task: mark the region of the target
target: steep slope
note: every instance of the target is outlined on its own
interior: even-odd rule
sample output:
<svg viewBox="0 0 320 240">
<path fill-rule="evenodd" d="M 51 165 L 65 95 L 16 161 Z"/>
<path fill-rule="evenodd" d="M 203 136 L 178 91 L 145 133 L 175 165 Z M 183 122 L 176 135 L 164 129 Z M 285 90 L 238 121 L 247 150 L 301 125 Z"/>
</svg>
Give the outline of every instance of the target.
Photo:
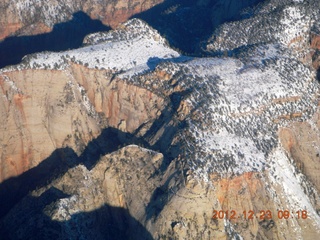
<svg viewBox="0 0 320 240">
<path fill-rule="evenodd" d="M 127 83 L 117 77 L 120 72 L 134 68 L 135 73 L 148 69 L 148 60 L 160 58 L 179 56 L 176 52 L 166 47 L 162 38 L 153 30 L 147 27 L 144 23 L 133 20 L 127 24 L 132 28 L 108 34 L 104 43 L 64 53 L 37 54 L 21 65 L 3 69 L 1 75 L 1 113 L 2 130 L 1 145 L 1 180 L 17 175 L 37 165 L 57 148 L 61 148 L 66 146 L 75 147 L 75 151 L 80 154 L 86 144 L 93 138 L 97 137 L 103 128 L 110 127 L 118 128 L 122 131 L 131 133 L 143 124 L 150 124 L 159 115 L 165 104 L 164 99 L 148 90 Z M 121 40 L 117 37 L 111 39 L 113 33 L 124 38 Z M 150 52 L 140 50 L 149 47 Z M 134 51 L 128 50 L 128 44 Z M 125 35 L 126 31 L 132 35 Z M 136 32 L 131 31 L 134 27 Z M 44 142 L 48 144 L 40 144 Z"/>
<path fill-rule="evenodd" d="M 316 45 L 313 37 L 313 32 L 317 32 L 319 15 L 316 9 L 319 9 L 319 1 L 275 1 L 267 1 L 256 8 L 252 17 L 241 21 L 227 23 L 221 26 L 212 36 L 208 43 L 205 44 L 208 51 L 228 51 L 247 46 L 261 44 L 276 43 L 290 49 L 295 53 L 297 58 L 307 62 L 311 60 L 310 55 L 310 42 L 312 47 Z"/>
</svg>

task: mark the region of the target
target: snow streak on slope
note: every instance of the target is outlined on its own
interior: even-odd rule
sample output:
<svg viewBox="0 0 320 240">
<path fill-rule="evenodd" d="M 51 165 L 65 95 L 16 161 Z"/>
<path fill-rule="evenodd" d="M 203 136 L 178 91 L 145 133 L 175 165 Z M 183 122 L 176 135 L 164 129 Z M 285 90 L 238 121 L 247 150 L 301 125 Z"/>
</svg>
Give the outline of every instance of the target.
<svg viewBox="0 0 320 240">
<path fill-rule="evenodd" d="M 294 215 L 296 211 L 301 210 L 307 210 L 307 215 L 309 220 L 312 220 L 312 224 L 320 231 L 320 218 L 312 204 L 311 194 L 310 196 L 305 193 L 310 191 L 315 192 L 317 191 L 310 186 L 304 175 L 300 173 L 298 173 L 293 164 L 289 160 L 285 153 L 281 147 L 277 147 L 270 155 L 268 161 L 270 164 L 269 178 L 272 184 L 271 185 L 274 190 L 274 193 L 277 193 L 275 197 L 282 199 L 286 199 L 284 204 L 288 210 L 293 211 L 292 215 Z M 289 218 L 288 221 L 290 225 L 295 226 L 294 230 L 297 237 L 296 239 L 303 239 L 303 236 L 301 234 L 301 228 L 296 218 Z M 275 190 L 280 185 L 280 190 Z M 284 226 L 285 229 L 288 226 Z M 316 196 L 318 194 L 313 194 Z"/>
</svg>

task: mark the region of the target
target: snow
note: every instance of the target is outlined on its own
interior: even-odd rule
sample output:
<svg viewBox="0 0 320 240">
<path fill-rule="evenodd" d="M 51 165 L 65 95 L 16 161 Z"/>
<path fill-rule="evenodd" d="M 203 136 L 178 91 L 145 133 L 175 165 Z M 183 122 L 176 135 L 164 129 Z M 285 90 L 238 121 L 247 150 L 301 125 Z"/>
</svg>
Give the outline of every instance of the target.
<svg viewBox="0 0 320 240">
<path fill-rule="evenodd" d="M 249 48 L 238 58 L 188 58 L 169 48 L 165 40 L 157 32 L 142 21 L 137 19 L 131 19 L 120 29 L 104 33 L 89 34 L 84 41 L 86 45 L 79 49 L 56 53 L 45 52 L 25 57 L 22 64 L 1 71 L 7 71 L 12 68 L 59 69 L 67 69 L 71 63 L 81 64 L 90 68 L 100 68 L 109 69 L 128 81 L 136 81 L 134 76 L 162 66 L 166 72 L 178 77 L 186 89 L 193 89 L 192 94 L 185 100 L 204 114 L 199 121 L 188 119 L 189 127 L 188 131 L 194 141 L 184 139 L 192 157 L 189 162 L 193 169 L 202 178 L 207 179 L 207 172 L 217 171 L 224 175 L 239 174 L 252 171 L 261 171 L 265 168 L 266 158 L 270 151 L 276 144 L 276 138 L 277 125 L 273 122 L 278 119 L 281 125 L 287 123 L 280 116 L 289 116 L 294 112 L 304 112 L 302 119 L 310 117 L 316 106 L 313 102 L 312 97 L 317 90 L 317 84 L 311 81 L 312 75 L 309 69 L 294 59 L 280 45 L 272 44 Z M 94 113 L 93 108 L 81 86 L 77 86 L 82 94 L 82 102 L 88 113 Z M 290 102 L 285 99 L 299 96 L 298 101 Z M 273 102 L 278 99 L 284 99 L 284 102 L 280 104 Z M 304 110 L 309 109 L 308 115 Z"/>
<path fill-rule="evenodd" d="M 17 93 L 21 93 L 21 90 L 16 86 L 15 82 L 11 80 L 8 76 L 5 75 L 0 73 L 0 75 L 4 80 L 4 82 L 8 83 L 11 88 L 13 92 Z"/>
<path fill-rule="evenodd" d="M 277 97 L 281 96 L 285 89 L 281 84 L 282 80 L 275 71 L 269 70 L 262 72 L 261 70 L 254 68 L 250 66 L 241 65 L 241 67 L 236 67 L 230 64 L 225 64 L 224 69 L 217 73 L 221 76 L 222 80 L 218 85 L 221 93 L 226 96 L 226 98 L 233 108 L 235 108 L 249 101 L 251 106 L 257 105 L 257 103 L 254 103 L 260 101 L 259 96 L 268 94 L 269 95 L 273 94 Z"/>
<path fill-rule="evenodd" d="M 96 114 L 95 108 L 94 107 L 91 103 L 88 96 L 87 95 L 84 87 L 78 84 L 78 90 L 81 94 L 82 97 L 82 101 L 81 101 L 85 108 L 89 116 L 95 116 Z"/>
<path fill-rule="evenodd" d="M 229 220 L 228 219 L 224 219 L 224 226 L 226 231 L 228 235 L 229 236 L 229 239 L 236 240 L 243 240 L 243 237 L 236 232 L 233 226 Z M 232 238 L 230 238 L 231 237 L 232 235 Z"/>
<path fill-rule="evenodd" d="M 169 48 L 164 39 L 154 30 L 140 20 L 134 19 L 125 24 L 130 27 L 125 31 L 119 30 L 107 33 L 100 33 L 100 38 L 105 39 L 104 41 L 96 44 L 87 46 L 77 49 L 59 53 L 45 52 L 32 55 L 24 58 L 24 63 L 15 68 L 31 67 L 37 69 L 63 69 L 67 68 L 70 62 L 81 64 L 89 68 L 110 69 L 122 74 L 121 77 L 126 77 L 146 71 L 154 68 L 156 63 L 166 60 L 172 60 L 181 57 L 179 53 Z M 111 37 L 116 34 L 115 40 Z M 100 42 L 96 38 L 95 42 Z"/>
<path fill-rule="evenodd" d="M 98 67 L 99 68 L 117 69 L 119 71 L 125 71 L 129 75 L 141 72 L 149 69 L 148 62 L 153 58 L 165 59 L 179 57 L 178 53 L 170 49 L 163 44 L 156 41 L 152 38 L 144 38 L 134 39 L 126 41 L 106 43 L 98 44 L 99 45 L 85 47 L 79 50 L 66 52 L 72 57 L 75 57 L 75 62 L 81 61 L 90 68 Z"/>
<path fill-rule="evenodd" d="M 288 91 L 287 84 L 275 69 L 270 68 L 260 69 L 259 66 L 250 63 L 244 63 L 236 59 L 226 58 L 228 59 L 198 59 L 188 63 L 193 67 L 193 71 L 199 76 L 206 78 L 216 75 L 220 79 L 217 83 L 217 87 L 222 95 L 226 97 L 226 100 L 232 111 L 236 111 L 239 107 L 251 109 L 256 108 L 261 105 L 263 100 L 262 96 L 277 98 L 286 95 Z M 269 58 L 270 59 L 276 57 L 275 48 L 273 48 L 269 51 L 273 54 Z M 292 89 L 292 94 L 297 94 L 301 91 L 296 87 Z M 260 62 L 268 58 L 260 58 L 259 58 Z M 259 59 L 256 56 L 254 60 Z"/>
<path fill-rule="evenodd" d="M 291 211 L 295 212 L 299 210 L 307 210 L 308 219 L 312 219 L 314 225 L 320 232 L 320 218 L 316 211 L 312 205 L 308 195 L 306 195 L 302 186 L 304 180 L 302 180 L 302 174 L 296 171 L 293 164 L 291 164 L 286 154 L 283 149 L 280 145 L 272 152 L 268 160 L 271 166 L 269 173 L 269 177 L 272 183 L 271 186 L 280 186 L 283 191 L 275 191 L 286 200 L 287 208 Z M 297 233 L 297 236 L 299 236 L 299 229 L 296 229 Z M 287 221 L 296 221 L 296 219 L 289 220 Z M 301 234 L 299 239 L 302 239 Z M 294 225 L 299 226 L 298 223 Z"/>
<path fill-rule="evenodd" d="M 280 21 L 281 26 L 282 25 L 277 37 L 278 37 L 279 42 L 287 46 L 294 44 L 292 41 L 297 38 L 299 37 L 304 39 L 298 41 L 298 44 L 305 43 L 307 43 L 309 39 L 308 38 L 308 33 L 311 27 L 312 22 L 310 16 L 307 16 L 309 15 L 303 13 L 303 9 L 298 6 L 287 6 L 283 11 L 282 16 L 283 16 Z"/>
<path fill-rule="evenodd" d="M 309 55 L 309 34 L 312 27 L 318 21 L 316 15 L 319 13 L 315 10 L 319 9 L 312 0 L 313 3 L 307 3 L 302 0 L 290 1 L 268 1 L 262 4 L 262 8 L 258 7 L 255 10 L 255 14 L 248 19 L 244 19 L 240 21 L 228 22 L 220 26 L 214 33 L 207 45 L 208 52 L 218 51 L 233 50 L 232 54 L 237 52 L 237 48 L 250 46 L 251 45 L 261 45 L 273 43 L 280 44 L 282 47 L 290 49 L 295 56 L 299 59 L 306 59 Z"/>
<path fill-rule="evenodd" d="M 216 172 L 226 177 L 247 172 L 265 171 L 266 167 L 267 157 L 271 150 L 277 146 L 277 130 L 279 126 L 284 126 L 291 120 L 287 117 L 294 113 L 303 113 L 301 119 L 308 120 L 316 110 L 315 97 L 318 85 L 316 81 L 312 81 L 312 74 L 308 68 L 290 56 L 287 52 L 275 45 L 269 45 L 249 50 L 244 58 L 239 59 L 229 58 L 208 58 L 194 59 L 184 63 L 173 64 L 167 67 L 179 66 L 180 70 L 175 69 L 175 74 L 181 77 L 186 85 L 194 90 L 186 101 L 197 110 L 199 118 L 193 119 L 187 119 L 189 137 L 182 136 L 187 147 L 189 162 L 194 172 L 202 179 L 208 181 L 207 173 Z"/>
<path fill-rule="evenodd" d="M 71 206 L 77 205 L 78 201 L 79 201 L 79 197 L 75 195 L 72 195 L 72 196 L 68 198 L 64 198 L 60 199 L 54 204 L 54 208 L 50 214 L 52 216 L 48 216 L 53 220 L 60 221 L 67 221 L 71 219 L 72 215 L 76 214 L 77 213 L 81 211 L 76 208 L 72 208 Z"/>
<path fill-rule="evenodd" d="M 67 12 L 75 12 L 80 9 L 78 4 L 70 0 L 61 1 L 55 0 L 48 1 L 40 0 L 19 0 L 15 1 L 12 1 L 9 6 L 13 11 L 18 13 L 20 20 L 24 22 L 29 22 L 36 18 L 39 18 L 39 13 L 43 22 L 49 27 L 53 27 L 55 23 L 59 22 L 63 22 L 67 20 Z"/>
<path fill-rule="evenodd" d="M 183 84 L 193 91 L 185 100 L 198 111 L 199 119 L 187 118 L 188 128 L 181 134 L 181 138 L 187 149 L 189 165 L 195 174 L 204 181 L 209 181 L 208 173 L 215 172 L 227 177 L 248 172 L 262 172 L 266 170 L 273 187 L 270 191 L 275 197 L 275 203 L 280 206 L 283 198 L 288 209 L 295 211 L 306 209 L 315 226 L 320 230 L 320 219 L 309 196 L 305 194 L 305 186 L 309 184 L 302 174 L 297 171 L 278 141 L 277 134 L 278 129 L 295 120 L 289 119 L 293 113 L 304 113 L 298 120 L 308 120 L 313 130 L 319 132 L 314 122 L 309 119 L 316 110 L 315 98 L 319 85 L 313 78 L 312 72 L 303 64 L 296 59 L 286 47 L 295 47 L 308 42 L 308 34 L 312 21 L 300 6 L 284 7 L 280 12 L 281 18 L 274 20 L 281 25 L 274 33 L 278 44 L 266 44 L 246 49 L 247 53 L 241 53 L 235 58 L 188 58 L 171 49 L 159 33 L 140 20 L 133 19 L 124 24 L 123 28 L 105 33 L 98 33 L 87 36 L 81 48 L 60 53 L 45 52 L 26 56 L 22 64 L 1 70 L 3 72 L 15 69 L 31 68 L 38 69 L 67 69 L 71 63 L 80 64 L 89 68 L 108 69 L 129 81 L 133 81 L 134 76 L 154 69 L 163 63 L 168 63 L 166 71 L 176 78 L 179 74 Z M 64 219 L 69 219 L 71 215 L 65 206 L 75 203 L 78 199 L 74 196 L 69 199 L 62 199 L 57 202 L 57 214 L 62 215 Z M 82 85 L 76 85 L 82 97 L 81 102 L 89 114 L 95 114 L 94 109 Z M 36 8 L 30 6 L 41 2 L 40 1 L 17 1 L 18 8 L 25 9 L 29 8 L 33 15 Z M 297 238 L 303 238 L 296 219 L 288 219 L 295 227 Z M 245 29 L 246 38 L 238 40 L 238 45 L 247 44 L 250 33 L 249 29 Z M 48 16 L 59 8 L 50 5 L 46 24 L 51 24 Z M 16 85 L 10 79 L 5 78 L 14 91 L 18 91 Z M 225 220 L 225 227 L 232 232 L 232 227 L 229 221 Z M 227 30 L 231 25 L 236 27 L 236 23 L 229 23 L 221 31 Z M 151 150 L 140 148 L 152 154 L 158 154 Z M 304 36 L 301 40 L 294 42 L 299 36 Z M 137 148 L 136 144 L 127 147 Z M 304 1 L 295 0 L 298 4 Z M 249 24 L 249 20 L 242 21 Z M 233 35 L 225 33 L 229 37 Z"/>
<path fill-rule="evenodd" d="M 246 163 L 249 166 L 244 167 L 243 172 L 246 168 L 250 172 L 257 164 L 257 170 L 261 170 L 263 165 L 262 164 L 265 158 L 263 152 L 257 149 L 254 143 L 251 139 L 247 138 L 240 137 L 234 134 L 230 134 L 226 129 L 222 129 L 218 133 L 213 135 L 206 133 L 204 145 L 205 151 L 209 153 L 215 150 L 221 150 L 221 152 L 226 154 L 233 152 L 238 154 L 234 156 L 236 161 L 237 165 L 241 166 L 245 166 Z M 248 156 L 248 158 L 246 159 L 240 156 L 240 154 L 244 156 Z"/>
</svg>

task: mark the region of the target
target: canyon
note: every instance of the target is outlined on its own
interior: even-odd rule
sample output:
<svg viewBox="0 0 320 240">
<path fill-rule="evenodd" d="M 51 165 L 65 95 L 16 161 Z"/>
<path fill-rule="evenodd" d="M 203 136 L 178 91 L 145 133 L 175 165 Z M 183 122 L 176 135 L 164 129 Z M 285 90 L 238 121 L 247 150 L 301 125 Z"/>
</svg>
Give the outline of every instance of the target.
<svg viewBox="0 0 320 240">
<path fill-rule="evenodd" d="M 164 29 L 155 30 L 156 22 L 147 22 L 150 12 L 138 14 L 143 20 L 136 18 L 126 21 L 130 16 L 147 9 L 176 17 L 189 7 L 172 2 L 148 1 L 129 1 L 125 7 L 121 1 L 112 1 L 101 9 L 91 2 L 97 9 L 86 10 L 78 5 L 68 12 L 83 11 L 90 17 L 115 28 L 87 34 L 79 47 L 56 52 L 44 51 L 28 54 L 17 64 L 0 68 L 0 161 L 0 238 L 7 239 L 277 239 L 315 239 L 320 235 L 319 154 L 320 134 L 319 107 L 319 5 L 318 1 L 273 0 L 264 2 L 242 1 L 238 5 L 232 1 L 196 1 L 197 6 L 208 8 L 214 17 L 219 6 L 238 19 L 210 19 L 211 33 L 206 40 L 202 39 L 189 55 L 176 48 L 179 41 L 172 35 L 163 34 Z M 112 5 L 122 11 L 121 18 L 114 17 L 112 21 L 98 15 Z M 3 34 L 23 32 L 21 23 L 14 22 Z M 45 23 L 46 16 L 41 16 L 47 29 L 64 20 L 62 15 Z M 290 216 L 282 215 L 286 210 Z"/>
</svg>

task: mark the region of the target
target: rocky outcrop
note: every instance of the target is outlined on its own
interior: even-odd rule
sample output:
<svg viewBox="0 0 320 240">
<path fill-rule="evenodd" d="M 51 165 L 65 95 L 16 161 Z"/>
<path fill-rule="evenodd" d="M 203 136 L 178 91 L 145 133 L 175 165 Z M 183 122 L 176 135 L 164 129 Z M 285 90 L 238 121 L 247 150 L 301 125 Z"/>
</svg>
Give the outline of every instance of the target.
<svg viewBox="0 0 320 240">
<path fill-rule="evenodd" d="M 320 38 L 319 34 L 312 33 L 311 36 L 311 41 L 310 45 L 312 49 L 316 49 L 320 50 Z"/>
<path fill-rule="evenodd" d="M 279 194 L 279 202 L 275 203 L 275 198 L 270 196 L 270 183 L 265 177 L 267 173 L 246 173 L 233 178 L 221 178 L 217 175 L 211 175 L 210 184 L 196 180 L 191 172 L 184 172 L 183 162 L 174 160 L 164 172 L 158 170 L 164 162 L 163 155 L 134 145 L 130 145 L 101 158 L 92 170 L 88 170 L 84 165 L 79 165 L 71 169 L 65 174 L 48 185 L 35 191 L 12 209 L 2 220 L 0 224 L 0 231 L 3 237 L 10 239 L 24 238 L 30 235 L 34 237 L 50 239 L 59 239 L 66 236 L 73 239 L 79 237 L 101 239 L 125 239 L 129 237 L 133 239 L 193 239 L 197 238 L 226 239 L 233 237 L 274 239 L 295 238 L 307 239 L 318 235 L 318 231 L 311 218 L 303 219 L 297 219 L 296 212 L 290 212 L 292 217 L 288 220 L 278 218 L 278 211 L 284 210 L 286 196 L 281 194 L 281 188 L 275 194 Z M 295 226 L 296 232 L 292 232 L 291 224 Z M 270 218 L 265 215 L 271 213 Z"/>
</svg>

